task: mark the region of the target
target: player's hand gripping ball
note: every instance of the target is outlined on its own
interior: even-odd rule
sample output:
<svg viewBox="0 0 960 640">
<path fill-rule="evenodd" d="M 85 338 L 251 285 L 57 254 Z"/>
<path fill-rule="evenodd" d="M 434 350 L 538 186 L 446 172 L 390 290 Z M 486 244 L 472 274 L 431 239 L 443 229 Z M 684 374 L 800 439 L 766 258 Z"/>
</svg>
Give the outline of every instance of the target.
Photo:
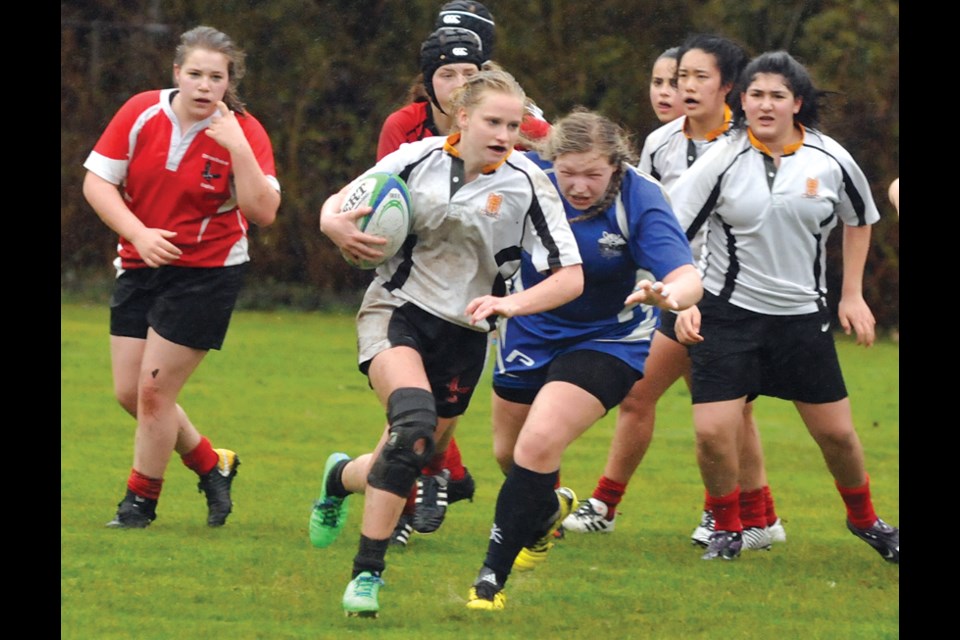
<svg viewBox="0 0 960 640">
<path fill-rule="evenodd" d="M 385 238 L 388 242 L 384 245 L 374 245 L 377 249 L 383 252 L 383 257 L 377 260 L 356 260 L 342 252 L 344 259 L 350 264 L 361 269 L 373 269 L 390 259 L 399 251 L 411 229 L 412 223 L 412 211 L 410 197 L 406 184 L 399 176 L 384 172 L 378 172 L 367 175 L 356 181 L 344 200 L 340 213 L 351 211 L 363 206 L 369 206 L 373 209 L 369 214 L 357 219 L 357 226 L 363 232 Z"/>
</svg>

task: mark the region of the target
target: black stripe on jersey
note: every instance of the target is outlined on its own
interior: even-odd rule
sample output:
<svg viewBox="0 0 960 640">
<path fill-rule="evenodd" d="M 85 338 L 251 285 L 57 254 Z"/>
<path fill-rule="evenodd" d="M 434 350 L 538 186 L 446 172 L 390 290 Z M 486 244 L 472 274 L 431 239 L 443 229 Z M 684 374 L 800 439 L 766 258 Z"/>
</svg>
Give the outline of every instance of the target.
<svg viewBox="0 0 960 640">
<path fill-rule="evenodd" d="M 815 286 L 821 300 L 825 299 L 825 293 L 820 286 L 822 273 L 821 269 L 822 241 L 822 234 L 817 233 L 813 236 L 815 244 L 817 248 L 815 258 L 813 262 L 813 274 Z"/>
<path fill-rule="evenodd" d="M 417 235 L 411 234 L 405 240 L 398 253 L 400 253 L 404 258 L 389 280 L 384 285 L 388 291 L 392 291 L 396 289 L 402 288 L 409 276 L 413 266 L 412 256 L 413 250 L 418 240 Z M 406 184 L 414 168 L 426 159 L 430 154 L 428 153 L 414 162 L 407 165 L 397 174 Z M 435 151 L 442 151 L 442 149 L 431 150 L 431 153 Z M 413 207 L 413 215 L 415 215 L 415 207 Z"/>
<path fill-rule="evenodd" d="M 653 165 L 653 158 L 655 154 L 651 154 L 651 166 L 650 175 L 654 178 L 659 181 L 661 179 L 661 175 L 660 174 Z"/>
<path fill-rule="evenodd" d="M 722 181 L 725 175 L 743 155 L 747 153 L 751 150 L 748 148 L 737 153 L 728 165 L 719 174 L 715 184 L 704 204 L 685 231 L 688 241 L 692 241 L 705 223 L 714 209 L 719 198 Z"/>
<path fill-rule="evenodd" d="M 496 253 L 494 257 L 497 265 L 499 267 L 511 261 L 519 261 L 521 258 L 522 248 L 517 246 L 512 246 L 503 249 Z"/>
<path fill-rule="evenodd" d="M 865 217 L 865 203 L 859 191 L 855 188 L 849 175 L 842 165 L 840 165 L 844 183 L 844 189 L 847 194 L 856 213 L 858 221 L 858 226 L 862 226 L 866 224 Z"/>
<path fill-rule="evenodd" d="M 728 269 L 725 275 L 724 285 L 718 297 L 729 302 L 736 284 L 736 280 L 740 270 L 739 260 L 737 254 L 736 238 L 731 231 L 732 226 L 726 223 L 721 221 L 723 230 L 725 235 L 729 260 L 729 264 Z"/>
<path fill-rule="evenodd" d="M 713 210 L 719 197 L 720 191 L 720 182 L 718 179 L 705 203 L 686 230 L 686 237 L 689 243 L 693 241 Z"/>
<path fill-rule="evenodd" d="M 738 250 L 735 235 L 731 232 L 732 226 L 726 223 L 718 216 L 725 235 L 729 260 L 728 268 L 724 278 L 724 285 L 719 295 L 721 299 L 729 301 L 732 295 L 740 269 L 739 259 L 737 254 Z M 747 147 L 736 154 L 728 166 L 721 171 L 707 204 L 704 208 L 709 214 L 713 209 L 719 196 L 720 185 L 726 173 L 730 171 L 734 164 L 751 151 L 752 147 Z M 703 213 L 703 209 L 696 218 L 699 219 Z M 688 233 L 688 239 L 695 237 Z"/>
<path fill-rule="evenodd" d="M 650 154 L 650 174 L 659 181 L 661 178 L 661 174 L 657 169 L 654 163 L 654 161 L 657 155 L 663 148 L 667 146 L 673 135 L 682 134 L 682 128 L 670 136 L 655 149 Z"/>
<path fill-rule="evenodd" d="M 560 259 L 560 251 L 551 233 L 545 217 L 541 208 L 533 182 L 528 173 L 519 167 L 508 161 L 504 164 L 519 172 L 526 178 L 530 189 L 531 197 L 531 203 L 526 215 L 530 217 L 542 243 L 548 252 L 548 268 L 554 269 L 562 267 Z"/>
<path fill-rule="evenodd" d="M 385 282 L 384 287 L 389 291 L 402 288 L 409 276 L 413 266 L 412 254 L 419 237 L 415 235 L 410 233 L 405 240 L 399 251 L 404 259 L 392 275 L 389 281 Z"/>
<path fill-rule="evenodd" d="M 813 236 L 817 252 L 813 264 L 813 273 L 815 288 L 820 298 L 821 303 L 825 304 L 826 292 L 821 285 L 823 282 L 823 275 L 821 266 L 823 246 L 821 243 L 823 237 L 821 232 Z M 821 229 L 833 223 L 836 216 L 834 212 L 828 217 L 820 222 L 819 226 Z"/>
<path fill-rule="evenodd" d="M 866 212 L 864 199 L 859 190 L 857 190 L 843 164 L 832 154 L 827 151 L 823 148 L 815 145 L 805 143 L 803 146 L 819 151 L 833 160 L 837 165 L 841 172 L 843 179 L 844 191 L 847 195 L 856 214 L 858 221 L 858 226 L 862 226 L 866 224 L 865 216 Z"/>
</svg>

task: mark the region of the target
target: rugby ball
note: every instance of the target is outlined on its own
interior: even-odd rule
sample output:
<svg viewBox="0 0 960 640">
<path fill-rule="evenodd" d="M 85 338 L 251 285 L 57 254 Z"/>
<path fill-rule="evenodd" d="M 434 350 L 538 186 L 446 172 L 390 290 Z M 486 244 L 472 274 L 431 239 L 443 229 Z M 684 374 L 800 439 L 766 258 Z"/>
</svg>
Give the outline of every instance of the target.
<svg viewBox="0 0 960 640">
<path fill-rule="evenodd" d="M 409 193 L 405 183 L 398 175 L 384 172 L 378 172 L 364 175 L 353 183 L 340 209 L 341 213 L 355 210 L 366 205 L 373 209 L 369 214 L 357 219 L 357 226 L 361 231 L 387 239 L 387 245 L 375 245 L 383 253 L 383 257 L 377 260 L 363 260 L 357 261 L 345 253 L 341 252 L 345 260 L 353 266 L 362 269 L 374 269 L 393 257 L 399 251 L 411 229 L 412 223 L 412 211 Z"/>
</svg>

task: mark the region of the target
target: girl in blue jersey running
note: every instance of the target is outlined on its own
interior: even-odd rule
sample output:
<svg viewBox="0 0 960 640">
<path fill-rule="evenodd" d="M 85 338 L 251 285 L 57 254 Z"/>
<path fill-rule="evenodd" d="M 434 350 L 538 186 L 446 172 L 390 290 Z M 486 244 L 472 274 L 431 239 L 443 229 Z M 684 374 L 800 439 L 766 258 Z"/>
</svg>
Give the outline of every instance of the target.
<svg viewBox="0 0 960 640">
<path fill-rule="evenodd" d="M 569 488 L 555 490 L 564 449 L 624 398 L 642 374 L 659 309 L 682 310 L 698 302 L 702 292 L 700 277 L 693 264 L 690 247 L 668 203 L 660 184 L 634 169 L 635 156 L 624 131 L 607 117 L 578 109 L 555 124 L 545 144 L 542 157 L 532 152 L 529 156 L 547 172 L 559 191 L 583 261 L 584 291 L 579 298 L 549 311 L 499 321 L 492 413 L 495 455 L 507 476 L 499 492 L 487 556 L 469 596 L 468 609 L 501 610 L 506 602 L 503 588 L 512 570 L 530 570 L 545 559 L 555 531 L 577 503 Z M 545 280 L 524 254 L 518 275 L 511 282 L 512 289 L 522 291 Z"/>
</svg>

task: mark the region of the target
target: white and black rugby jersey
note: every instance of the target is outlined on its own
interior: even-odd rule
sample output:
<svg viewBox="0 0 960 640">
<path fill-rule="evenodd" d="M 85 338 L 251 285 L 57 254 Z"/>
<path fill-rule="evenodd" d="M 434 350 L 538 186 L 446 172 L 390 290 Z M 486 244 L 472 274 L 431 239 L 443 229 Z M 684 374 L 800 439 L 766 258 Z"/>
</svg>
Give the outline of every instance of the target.
<svg viewBox="0 0 960 640">
<path fill-rule="evenodd" d="M 709 230 L 699 266 L 707 290 L 744 309 L 772 315 L 796 315 L 816 312 L 826 301 L 826 247 L 829 234 L 839 222 L 852 226 L 872 225 L 880 219 L 866 177 L 848 152 L 833 139 L 813 129 L 806 129 L 800 142 L 784 151 L 778 168 L 765 147 L 747 131 L 739 131 L 710 148 L 669 190 L 674 210 L 689 239 L 705 224 Z"/>
<path fill-rule="evenodd" d="M 645 140 L 638 165 L 639 169 L 660 181 L 668 191 L 677 180 L 706 150 L 727 133 L 731 125 L 732 113 L 729 107 L 725 105 L 723 125 L 711 132 L 702 140 L 693 140 L 686 131 L 687 116 L 682 116 L 658 128 L 649 134 Z M 702 233 L 690 240 L 694 258 L 698 260 L 704 240 L 704 234 Z"/>
<path fill-rule="evenodd" d="M 401 250 L 376 270 L 376 279 L 395 295 L 455 324 L 482 331 L 495 329 L 495 317 L 484 325 L 471 325 L 465 314 L 466 305 L 473 299 L 483 295 L 505 295 L 506 281 L 519 269 L 521 250 L 527 251 L 537 269 L 545 271 L 582 263 L 580 255 L 557 191 L 544 172 L 520 152 L 511 152 L 501 163 L 487 167 L 473 182 L 464 185 L 464 164 L 455 147 L 459 134 L 446 137 L 433 137 L 403 145 L 383 158 L 367 172 L 386 171 L 399 175 L 407 184 L 412 204 L 412 230 Z"/>
<path fill-rule="evenodd" d="M 672 185 L 704 152 L 713 143 L 729 130 L 732 114 L 729 107 L 724 107 L 724 123 L 717 129 L 711 132 L 702 140 L 695 140 L 689 137 L 686 128 L 687 116 L 682 116 L 654 130 L 645 139 L 638 166 L 640 170 L 651 175 L 669 189 Z"/>
</svg>

